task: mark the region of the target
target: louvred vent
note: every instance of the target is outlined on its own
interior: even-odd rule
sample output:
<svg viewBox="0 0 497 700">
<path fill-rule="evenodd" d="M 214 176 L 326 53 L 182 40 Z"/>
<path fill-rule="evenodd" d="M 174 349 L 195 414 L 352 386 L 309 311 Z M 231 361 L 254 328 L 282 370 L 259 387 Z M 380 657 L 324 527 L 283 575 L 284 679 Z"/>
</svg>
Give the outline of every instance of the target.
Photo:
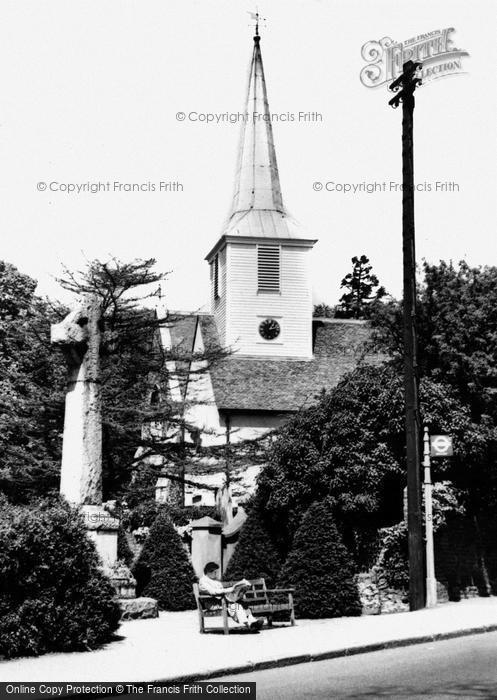
<svg viewBox="0 0 497 700">
<path fill-rule="evenodd" d="M 274 245 L 258 245 L 258 290 L 268 292 L 280 292 L 280 246 Z"/>
</svg>

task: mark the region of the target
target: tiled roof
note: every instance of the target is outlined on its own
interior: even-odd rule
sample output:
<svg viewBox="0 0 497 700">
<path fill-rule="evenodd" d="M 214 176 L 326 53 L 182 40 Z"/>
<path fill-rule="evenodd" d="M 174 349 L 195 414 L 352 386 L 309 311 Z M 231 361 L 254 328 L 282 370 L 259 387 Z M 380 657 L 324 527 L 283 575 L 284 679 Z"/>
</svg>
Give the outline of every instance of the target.
<svg viewBox="0 0 497 700">
<path fill-rule="evenodd" d="M 187 315 L 183 314 L 178 314 L 173 312 L 172 315 L 173 320 L 169 326 L 169 330 L 171 338 L 171 343 L 173 350 L 180 354 L 184 353 L 188 355 L 192 352 L 195 331 L 197 320 L 197 316 L 191 314 Z"/>
<path fill-rule="evenodd" d="M 336 385 L 345 374 L 354 368 L 365 353 L 365 345 L 370 338 L 371 333 L 369 325 L 365 321 L 317 319 L 313 322 L 314 342 L 314 358 L 309 360 L 278 359 L 245 357 L 234 354 L 213 363 L 210 369 L 216 404 L 220 410 L 250 410 L 278 412 L 293 412 L 313 402 L 322 389 L 329 389 Z M 204 315 L 199 317 L 204 343 L 211 346 L 218 344 L 216 326 L 212 316 Z M 371 354 L 365 357 L 366 361 L 375 363 L 382 360 L 382 356 Z"/>
<path fill-rule="evenodd" d="M 197 315 L 172 312 L 169 315 L 168 330 L 171 344 L 170 351 L 171 355 L 175 362 L 176 372 L 176 378 L 184 401 L 187 385 L 193 346 L 197 321 Z"/>
</svg>

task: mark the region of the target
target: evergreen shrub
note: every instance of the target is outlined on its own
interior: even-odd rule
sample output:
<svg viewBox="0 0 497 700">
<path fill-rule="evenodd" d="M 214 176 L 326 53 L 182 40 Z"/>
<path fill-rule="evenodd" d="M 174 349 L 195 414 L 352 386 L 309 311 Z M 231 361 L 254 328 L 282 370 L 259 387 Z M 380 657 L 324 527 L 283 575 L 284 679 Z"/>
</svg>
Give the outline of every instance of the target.
<svg viewBox="0 0 497 700">
<path fill-rule="evenodd" d="M 151 528 L 140 555 L 133 569 L 133 573 L 137 581 L 137 596 L 148 596 L 156 599 L 161 610 L 175 611 L 193 609 L 195 605 L 191 584 L 197 580 L 187 552 L 169 516 L 164 512 L 160 512 Z"/>
<path fill-rule="evenodd" d="M 66 652 L 78 650 L 91 650 L 110 640 L 119 623 L 121 612 L 112 587 L 99 568 L 99 559 L 93 544 L 87 537 L 82 519 L 77 512 L 65 503 L 45 501 L 35 506 L 15 506 L 4 503 L 0 512 L 0 654 L 7 658 L 28 655 L 39 655 L 49 652 Z"/>
<path fill-rule="evenodd" d="M 272 587 L 276 582 L 282 563 L 271 537 L 265 522 L 260 508 L 255 504 L 250 510 L 240 532 L 239 540 L 229 563 L 223 578 L 228 581 L 244 578 L 250 579 L 265 578 L 267 587 Z"/>
<path fill-rule="evenodd" d="M 332 506 L 329 500 L 313 503 L 306 512 L 294 538 L 292 546 L 279 578 L 278 585 L 284 587 L 295 586 L 295 608 L 296 616 L 302 618 L 324 618 L 361 615 L 361 608 L 357 586 L 354 580 L 355 568 L 351 557 L 334 522 Z"/>
</svg>

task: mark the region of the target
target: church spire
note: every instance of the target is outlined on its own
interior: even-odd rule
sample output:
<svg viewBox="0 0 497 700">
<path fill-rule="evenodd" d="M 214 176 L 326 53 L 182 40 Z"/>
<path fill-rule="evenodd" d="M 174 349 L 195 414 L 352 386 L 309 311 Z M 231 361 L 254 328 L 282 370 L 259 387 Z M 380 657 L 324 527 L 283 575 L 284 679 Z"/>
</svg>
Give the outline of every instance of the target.
<svg viewBox="0 0 497 700">
<path fill-rule="evenodd" d="M 259 18 L 256 14 L 256 22 L 253 51 L 250 65 L 248 83 L 241 130 L 234 194 L 230 216 L 253 210 L 267 210 L 284 213 L 280 182 L 275 150 L 270 111 L 260 45 Z"/>
<path fill-rule="evenodd" d="M 228 238 L 258 238 L 316 242 L 307 236 L 300 225 L 289 213 L 283 203 L 279 174 L 274 143 L 271 115 L 268 99 L 260 43 L 259 24 L 260 18 L 258 14 L 252 14 L 256 21 L 253 50 L 249 70 L 248 83 L 241 127 L 234 192 L 231 207 L 220 237 L 206 257 L 209 262 Z"/>
</svg>

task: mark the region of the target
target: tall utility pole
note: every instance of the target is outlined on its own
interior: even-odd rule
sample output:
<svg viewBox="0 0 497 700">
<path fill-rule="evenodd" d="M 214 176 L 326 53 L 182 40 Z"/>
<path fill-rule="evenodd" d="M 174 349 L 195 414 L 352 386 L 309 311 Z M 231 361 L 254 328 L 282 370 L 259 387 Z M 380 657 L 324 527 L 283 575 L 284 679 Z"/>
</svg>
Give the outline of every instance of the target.
<svg viewBox="0 0 497 700">
<path fill-rule="evenodd" d="M 395 108 L 402 102 L 403 114 L 402 124 L 403 226 L 403 284 L 404 306 L 404 379 L 406 414 L 407 491 L 408 505 L 409 581 L 409 598 L 411 611 L 424 608 L 424 571 L 421 503 L 420 454 L 420 424 L 418 394 L 417 338 L 416 327 L 416 276 L 414 210 L 413 133 L 414 90 L 422 81 L 416 76 L 421 64 L 410 61 L 403 64 L 403 73 L 388 88 L 397 93 L 388 103 Z"/>
</svg>

